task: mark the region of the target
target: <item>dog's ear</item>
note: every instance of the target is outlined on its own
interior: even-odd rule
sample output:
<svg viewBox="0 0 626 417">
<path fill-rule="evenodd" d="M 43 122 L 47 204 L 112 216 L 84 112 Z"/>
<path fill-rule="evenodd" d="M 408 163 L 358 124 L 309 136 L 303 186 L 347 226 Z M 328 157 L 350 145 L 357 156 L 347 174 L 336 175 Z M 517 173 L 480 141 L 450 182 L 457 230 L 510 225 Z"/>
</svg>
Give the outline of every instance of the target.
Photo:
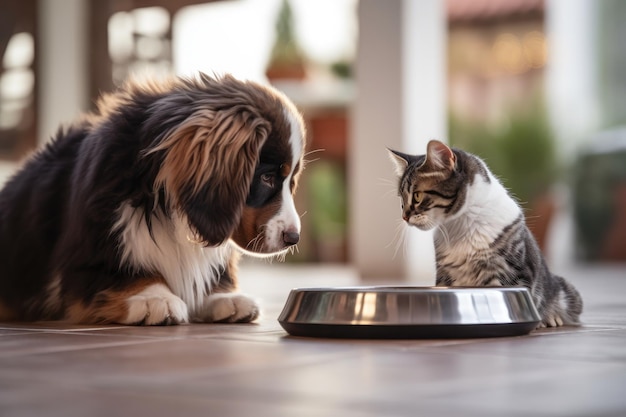
<svg viewBox="0 0 626 417">
<path fill-rule="evenodd" d="M 196 238 L 209 246 L 216 246 L 227 240 L 239 223 L 261 149 L 270 132 L 270 123 L 251 108 L 235 107 L 217 111 L 206 109 L 198 110 L 169 132 L 149 153 L 164 151 L 163 160 L 155 181 L 155 189 L 163 188 L 170 204 L 175 206 L 184 212 Z"/>
</svg>

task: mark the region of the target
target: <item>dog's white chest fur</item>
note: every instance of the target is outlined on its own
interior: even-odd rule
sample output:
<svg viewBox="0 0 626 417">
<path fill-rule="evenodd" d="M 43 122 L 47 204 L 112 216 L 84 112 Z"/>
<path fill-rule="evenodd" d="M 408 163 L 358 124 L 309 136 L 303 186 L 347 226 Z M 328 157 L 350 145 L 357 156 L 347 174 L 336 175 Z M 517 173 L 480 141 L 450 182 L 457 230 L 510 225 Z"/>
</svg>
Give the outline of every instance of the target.
<svg viewBox="0 0 626 417">
<path fill-rule="evenodd" d="M 203 307 L 204 300 L 218 279 L 229 259 L 233 250 L 228 243 L 215 247 L 205 247 L 190 240 L 191 234 L 185 218 L 174 212 L 170 218 L 162 219 L 152 216 L 152 234 L 146 224 L 143 211 L 125 202 L 118 209 L 119 218 L 113 229 L 120 233 L 120 249 L 122 265 L 131 265 L 135 268 L 153 271 L 157 277 L 162 276 L 174 294 L 182 299 L 192 313 Z"/>
</svg>

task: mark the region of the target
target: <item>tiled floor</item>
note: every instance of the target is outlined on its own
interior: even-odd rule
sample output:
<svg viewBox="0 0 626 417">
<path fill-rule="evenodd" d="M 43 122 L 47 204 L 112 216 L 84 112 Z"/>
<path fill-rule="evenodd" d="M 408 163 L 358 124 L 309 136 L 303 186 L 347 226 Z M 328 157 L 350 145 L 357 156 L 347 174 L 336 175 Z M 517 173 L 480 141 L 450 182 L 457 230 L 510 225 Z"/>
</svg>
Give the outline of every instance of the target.
<svg viewBox="0 0 626 417">
<path fill-rule="evenodd" d="M 411 340 L 389 341 L 307 339 L 288 337 L 275 320 L 291 287 L 359 284 L 351 270 L 336 268 L 307 268 L 278 265 L 274 267 L 243 269 L 243 291 L 258 295 L 266 311 L 258 325 L 193 325 L 155 328 L 109 327 L 80 327 L 55 324 L 0 324 L 0 416 L 188 416 L 371 416 L 626 416 L 626 269 L 622 267 L 580 267 L 562 272 L 578 286 L 586 302 L 583 327 L 536 331 L 524 337 L 468 340 Z"/>
</svg>

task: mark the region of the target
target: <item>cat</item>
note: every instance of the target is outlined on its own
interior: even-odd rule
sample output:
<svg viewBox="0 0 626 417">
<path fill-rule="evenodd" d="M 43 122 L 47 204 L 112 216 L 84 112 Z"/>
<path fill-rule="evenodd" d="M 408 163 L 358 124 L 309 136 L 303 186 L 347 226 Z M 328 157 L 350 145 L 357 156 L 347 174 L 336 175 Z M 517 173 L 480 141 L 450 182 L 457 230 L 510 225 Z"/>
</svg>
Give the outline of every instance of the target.
<svg viewBox="0 0 626 417">
<path fill-rule="evenodd" d="M 456 148 L 451 148 L 439 141 L 433 140 L 428 143 L 426 155 L 409 155 L 389 149 L 389 155 L 394 163 L 399 180 L 398 191 L 402 201 L 402 218 L 409 225 L 422 230 L 435 229 L 436 286 L 524 286 L 528 288 L 541 318 L 540 327 L 555 327 L 565 325 L 578 325 L 582 307 L 582 298 L 574 286 L 561 277 L 551 273 L 535 240 L 526 225 L 522 209 L 479 157 Z"/>
</svg>

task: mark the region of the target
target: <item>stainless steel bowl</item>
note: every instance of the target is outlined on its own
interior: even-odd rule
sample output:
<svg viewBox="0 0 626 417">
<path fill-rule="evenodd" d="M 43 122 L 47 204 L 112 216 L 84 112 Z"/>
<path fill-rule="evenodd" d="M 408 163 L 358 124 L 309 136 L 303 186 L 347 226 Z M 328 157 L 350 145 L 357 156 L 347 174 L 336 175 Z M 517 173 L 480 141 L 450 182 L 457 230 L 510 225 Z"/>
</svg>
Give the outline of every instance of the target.
<svg viewBox="0 0 626 417">
<path fill-rule="evenodd" d="M 431 287 L 372 286 L 368 287 L 312 288 L 292 289 L 278 321 L 289 334 L 296 336 L 347 338 L 456 338 L 513 336 L 526 334 L 536 328 L 540 318 L 527 289 L 522 287 Z"/>
</svg>

